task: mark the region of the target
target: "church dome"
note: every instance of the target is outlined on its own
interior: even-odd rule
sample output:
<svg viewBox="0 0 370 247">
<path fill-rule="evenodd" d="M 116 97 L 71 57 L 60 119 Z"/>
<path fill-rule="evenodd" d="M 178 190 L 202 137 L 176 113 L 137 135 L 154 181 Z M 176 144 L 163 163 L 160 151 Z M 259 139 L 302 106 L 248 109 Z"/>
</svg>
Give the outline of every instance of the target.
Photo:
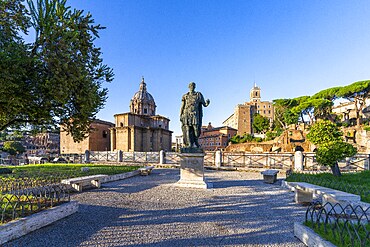
<svg viewBox="0 0 370 247">
<path fill-rule="evenodd" d="M 152 102 L 154 104 L 155 104 L 153 96 L 145 90 L 139 90 L 139 91 L 135 93 L 132 99 L 133 100 L 137 100 L 141 101 Z"/>
<path fill-rule="evenodd" d="M 143 115 L 147 115 L 151 116 L 155 115 L 156 106 L 155 103 L 153 96 L 148 92 L 147 93 L 146 84 L 143 77 L 141 82 L 139 91 L 135 93 L 130 103 L 130 109 L 131 113 L 133 113 Z"/>
</svg>

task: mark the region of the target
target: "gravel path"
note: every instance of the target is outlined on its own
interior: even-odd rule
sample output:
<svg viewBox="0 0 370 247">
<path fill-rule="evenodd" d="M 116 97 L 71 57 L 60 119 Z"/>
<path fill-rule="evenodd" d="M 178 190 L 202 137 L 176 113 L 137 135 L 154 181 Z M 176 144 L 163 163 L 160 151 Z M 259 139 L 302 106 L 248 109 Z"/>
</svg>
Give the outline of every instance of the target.
<svg viewBox="0 0 370 247">
<path fill-rule="evenodd" d="M 282 189 L 278 184 L 273 185 L 262 183 L 261 174 L 241 172 L 219 171 L 206 171 L 207 180 L 212 182 L 214 188 L 206 190 L 198 189 L 176 188 L 171 185 L 179 179 L 179 169 L 155 169 L 150 176 L 139 176 L 128 179 L 106 184 L 100 189 L 91 190 L 71 196 L 73 200 L 78 200 L 80 204 L 79 212 L 51 225 L 4 245 L 5 246 L 23 246 L 32 247 L 51 246 L 55 247 L 78 246 L 90 247 L 95 246 L 220 246 L 304 246 L 293 234 L 293 221 L 303 221 L 305 207 L 294 204 L 293 199 L 294 194 Z"/>
</svg>

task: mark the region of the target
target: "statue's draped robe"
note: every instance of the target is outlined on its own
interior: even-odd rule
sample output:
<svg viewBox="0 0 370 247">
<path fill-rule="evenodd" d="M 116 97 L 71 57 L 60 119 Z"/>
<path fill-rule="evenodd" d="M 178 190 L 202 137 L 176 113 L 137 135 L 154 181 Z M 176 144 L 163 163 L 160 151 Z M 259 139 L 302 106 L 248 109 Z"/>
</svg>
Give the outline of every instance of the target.
<svg viewBox="0 0 370 247">
<path fill-rule="evenodd" d="M 195 136 L 197 143 L 197 138 L 199 137 L 201 130 L 203 113 L 202 110 L 202 106 L 207 106 L 203 96 L 200 92 L 189 92 L 182 96 L 182 106 L 180 120 L 183 126 L 190 126 L 196 128 L 197 128 L 197 136 Z"/>
</svg>

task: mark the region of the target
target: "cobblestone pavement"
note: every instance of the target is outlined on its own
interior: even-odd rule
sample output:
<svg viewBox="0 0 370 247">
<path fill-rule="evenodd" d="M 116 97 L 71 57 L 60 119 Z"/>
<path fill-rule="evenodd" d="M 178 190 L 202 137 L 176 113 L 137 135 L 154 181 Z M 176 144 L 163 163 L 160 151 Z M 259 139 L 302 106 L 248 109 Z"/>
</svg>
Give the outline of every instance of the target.
<svg viewBox="0 0 370 247">
<path fill-rule="evenodd" d="M 179 179 L 179 169 L 155 169 L 150 176 L 139 176 L 124 180 L 104 184 L 101 189 L 90 190 L 73 195 L 71 199 L 79 201 L 80 207 L 77 213 L 5 245 L 6 247 L 15 246 L 39 247 L 44 246 L 81 246 L 85 247 L 100 246 L 237 246 L 304 246 L 293 234 L 293 221 L 303 221 L 305 207 L 297 205 L 293 202 L 293 194 L 282 188 L 277 183 L 273 185 L 263 183 L 261 174 L 255 173 L 228 171 L 206 171 L 206 178 L 213 183 L 213 189 L 199 189 L 177 188 L 171 185 Z"/>
</svg>

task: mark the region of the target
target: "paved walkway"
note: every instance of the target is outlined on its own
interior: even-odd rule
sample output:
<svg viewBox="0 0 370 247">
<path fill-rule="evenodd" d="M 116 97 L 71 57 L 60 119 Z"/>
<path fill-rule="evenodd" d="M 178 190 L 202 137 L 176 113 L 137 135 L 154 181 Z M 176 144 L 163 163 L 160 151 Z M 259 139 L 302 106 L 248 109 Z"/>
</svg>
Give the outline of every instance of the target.
<svg viewBox="0 0 370 247">
<path fill-rule="evenodd" d="M 179 169 L 155 169 L 150 176 L 139 176 L 128 179 L 106 184 L 100 189 L 91 190 L 71 196 L 73 200 L 78 200 L 80 204 L 79 212 L 53 224 L 7 244 L 4 246 L 23 246 L 30 247 L 51 246 L 55 247 L 78 246 L 143 246 L 273 246 L 304 246 L 293 234 L 293 221 L 303 221 L 305 207 L 297 205 L 293 202 L 293 194 L 277 185 L 263 184 L 260 174 L 254 173 L 222 171 L 206 171 L 206 176 L 209 181 L 213 182 L 214 188 L 209 190 L 177 188 L 170 185 L 179 180 Z"/>
</svg>

